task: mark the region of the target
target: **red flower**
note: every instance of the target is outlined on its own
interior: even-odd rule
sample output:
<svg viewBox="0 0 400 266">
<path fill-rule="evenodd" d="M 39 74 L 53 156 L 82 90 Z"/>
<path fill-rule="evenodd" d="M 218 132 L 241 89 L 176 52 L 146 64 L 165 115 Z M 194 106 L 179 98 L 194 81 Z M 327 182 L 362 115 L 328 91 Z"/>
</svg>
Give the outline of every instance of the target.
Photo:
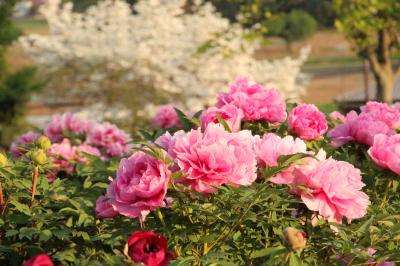
<svg viewBox="0 0 400 266">
<path fill-rule="evenodd" d="M 151 231 L 135 231 L 129 238 L 127 243 L 128 249 L 127 253 L 132 260 L 136 263 L 143 263 L 148 266 L 163 266 L 167 265 L 170 261 L 176 257 L 174 253 L 168 251 L 166 238 Z"/>
<path fill-rule="evenodd" d="M 25 266 L 54 266 L 54 265 L 50 257 L 46 254 L 39 254 L 33 256 L 22 265 Z"/>
</svg>

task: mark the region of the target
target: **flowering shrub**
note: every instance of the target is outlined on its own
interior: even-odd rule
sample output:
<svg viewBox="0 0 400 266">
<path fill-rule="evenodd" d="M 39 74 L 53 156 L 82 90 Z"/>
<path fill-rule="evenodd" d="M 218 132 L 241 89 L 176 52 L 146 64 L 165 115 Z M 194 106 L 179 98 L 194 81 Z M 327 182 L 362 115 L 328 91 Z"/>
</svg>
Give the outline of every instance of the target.
<svg viewBox="0 0 400 266">
<path fill-rule="evenodd" d="M 42 7 L 42 12 L 46 19 L 50 29 L 48 36 L 33 34 L 20 38 L 20 42 L 27 53 L 40 65 L 51 72 L 57 73 L 55 87 L 60 87 L 60 75 L 67 75 L 68 71 L 59 71 L 67 67 L 72 68 L 72 75 L 64 77 L 70 82 L 76 80 L 73 87 L 81 88 L 74 93 L 70 87 L 66 96 L 76 100 L 78 94 L 91 95 L 89 104 L 99 103 L 99 96 L 108 94 L 99 92 L 99 88 L 122 91 L 124 86 L 115 84 L 127 84 L 132 87 L 137 86 L 138 92 L 142 97 L 146 97 L 146 90 L 153 89 L 161 95 L 173 93 L 174 101 L 181 101 L 184 106 L 192 111 L 197 111 L 207 104 L 214 104 L 214 94 L 238 75 L 249 75 L 265 86 L 273 86 L 279 90 L 285 98 L 296 100 L 305 92 L 306 77 L 300 70 L 308 55 L 310 49 L 304 49 L 298 58 L 285 58 L 271 61 L 255 59 L 254 54 L 260 46 L 258 41 L 251 42 L 245 38 L 247 32 L 238 25 L 232 24 L 220 15 L 209 2 L 191 1 L 190 11 L 186 6 L 186 0 L 140 0 L 132 7 L 123 0 L 106 0 L 92 6 L 84 13 L 75 13 L 70 3 L 59 6 L 60 1 L 52 1 L 51 7 Z M 142 111 L 145 101 L 137 101 L 138 111 Z M 147 100 L 154 102 L 154 92 Z M 49 93 L 55 92 L 54 87 Z"/>
<path fill-rule="evenodd" d="M 397 136 L 395 132 L 398 109 L 389 106 L 379 107 L 379 115 L 372 109 L 379 103 L 368 103 L 359 114 L 351 112 L 344 117 L 338 112 L 333 114 L 325 135 L 326 117 L 313 106 L 285 104 L 277 91 L 265 88 L 242 78 L 232 84 L 228 93 L 220 93 L 218 104 L 200 113 L 188 116 L 178 110 L 179 126 L 142 133 L 143 137 L 132 142 L 128 136 L 110 124 L 87 121 L 70 114 L 55 117 L 44 131 L 44 136 L 37 136 L 12 147 L 23 151 L 11 160 L 6 154 L 0 154 L 0 263 L 6 265 L 35 265 L 35 261 L 42 261 L 48 265 L 129 265 L 137 262 L 146 265 L 359 265 L 393 265 L 400 260 L 399 195 Z M 302 132 L 318 132 L 318 137 L 302 140 L 295 124 L 301 125 Z M 373 125 L 385 125 L 377 128 L 387 130 L 385 135 Z M 119 153 L 110 153 L 115 144 Z M 262 104 L 260 98 L 269 100 Z M 94 142 L 92 138 L 106 141 Z M 311 117 L 318 117 L 313 124 Z"/>
</svg>

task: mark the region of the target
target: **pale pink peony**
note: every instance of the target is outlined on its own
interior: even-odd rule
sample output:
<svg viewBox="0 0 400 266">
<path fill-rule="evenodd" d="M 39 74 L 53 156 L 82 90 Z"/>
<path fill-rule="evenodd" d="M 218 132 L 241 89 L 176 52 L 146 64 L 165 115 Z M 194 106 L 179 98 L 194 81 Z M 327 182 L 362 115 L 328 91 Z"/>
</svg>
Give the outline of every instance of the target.
<svg viewBox="0 0 400 266">
<path fill-rule="evenodd" d="M 328 128 L 326 119 L 324 114 L 318 110 L 317 106 L 310 104 L 300 104 L 293 109 L 290 113 L 288 118 L 288 122 L 289 130 L 295 134 L 299 137 L 304 140 L 314 140 L 319 138 L 326 132 Z"/>
<path fill-rule="evenodd" d="M 294 187 L 300 185 L 306 188 L 307 192 L 302 189 L 293 189 L 292 192 L 299 195 L 308 208 L 314 211 L 318 211 L 321 216 L 325 217 L 328 221 L 341 223 L 344 216 L 350 223 L 352 219 L 362 218 L 366 213 L 370 202 L 368 196 L 361 190 L 364 185 L 361 179 L 360 170 L 348 163 L 343 161 L 337 161 L 333 159 L 328 159 L 318 162 L 315 159 L 311 166 L 300 166 L 292 171 L 293 179 L 286 179 L 287 184 Z"/>
<path fill-rule="evenodd" d="M 224 184 L 243 185 L 248 186 L 257 178 L 256 159 L 253 151 L 254 141 L 250 131 L 245 130 L 237 133 L 228 133 L 221 125 L 210 123 L 203 134 L 200 129 L 189 131 L 185 136 L 180 138 L 176 141 L 174 150 L 176 157 L 175 161 L 184 174 L 183 183 L 200 193 L 205 194 L 215 192 L 215 187 Z"/>
<path fill-rule="evenodd" d="M 396 107 L 392 107 L 390 106 L 386 103 L 382 103 L 373 101 L 369 101 L 368 103 L 360 108 L 362 112 L 363 113 L 367 114 L 375 119 L 383 122 L 387 124 L 391 129 L 395 129 L 400 128 L 400 111 Z"/>
<path fill-rule="evenodd" d="M 47 126 L 44 131 L 44 134 L 53 142 L 58 142 L 62 141 L 66 137 L 70 137 L 72 133 L 72 135 L 82 135 L 87 134 L 88 130 L 92 127 L 94 121 L 82 119 L 75 115 L 70 113 L 65 113 L 62 115 L 54 115 L 51 122 Z"/>
<path fill-rule="evenodd" d="M 339 122 L 344 123 L 346 121 L 346 117 L 337 111 L 334 111 L 329 114 L 329 117 L 333 123 L 334 122 L 339 121 Z"/>
<path fill-rule="evenodd" d="M 180 120 L 175 110 L 173 105 L 167 104 L 169 105 L 164 105 L 160 106 L 156 112 L 154 119 L 152 121 L 153 125 L 160 128 L 171 128 L 180 126 Z"/>
<path fill-rule="evenodd" d="M 24 146 L 31 144 L 37 140 L 39 138 L 40 134 L 36 132 L 30 131 L 16 138 L 12 144 L 11 143 L 10 152 L 16 157 L 18 157 L 27 152 L 24 148 Z"/>
<path fill-rule="evenodd" d="M 379 134 L 374 137 L 373 145 L 369 148 L 368 153 L 375 163 L 379 166 L 384 169 L 388 169 L 400 175 L 400 134 L 392 135 L 393 136 L 388 136 L 381 134 Z"/>
<path fill-rule="evenodd" d="M 201 115 L 199 119 L 201 124 L 202 128 L 206 128 L 208 124 L 213 123 L 219 123 L 218 120 L 217 115 L 218 115 L 223 119 L 224 119 L 232 132 L 238 132 L 240 129 L 241 125 L 241 121 L 243 118 L 243 114 L 242 110 L 239 109 L 233 105 L 227 104 L 229 105 L 225 105 L 220 108 L 216 107 L 211 107 L 205 110 Z"/>
<path fill-rule="evenodd" d="M 276 124 L 284 122 L 287 116 L 286 111 L 286 105 L 279 91 L 275 89 L 265 89 L 260 85 L 249 81 L 245 78 L 240 78 L 230 85 L 230 91 L 227 93 L 219 93 L 218 98 L 217 107 L 221 108 L 223 105 L 231 104 L 242 110 L 244 114 L 244 121 L 253 121 L 264 120 L 269 123 Z"/>
<path fill-rule="evenodd" d="M 123 156 L 128 154 L 131 150 L 131 145 L 127 143 L 131 141 L 130 136 L 120 129 L 114 125 L 107 122 L 102 123 L 94 125 L 90 131 L 87 137 L 87 143 L 101 150 L 102 154 L 107 158 L 117 156 Z"/>
<path fill-rule="evenodd" d="M 112 218 L 118 215 L 118 212 L 115 211 L 111 205 L 110 206 L 109 199 L 105 196 L 100 196 L 96 201 L 96 218 Z"/>
<path fill-rule="evenodd" d="M 257 138 L 255 140 L 255 153 L 259 162 L 262 166 L 278 166 L 278 160 L 280 156 L 285 155 L 289 155 L 299 153 L 306 153 L 307 151 L 306 144 L 299 138 L 295 139 L 291 136 L 287 136 L 282 138 L 275 134 L 271 133 L 267 133 L 261 138 L 263 139 Z"/>
<path fill-rule="evenodd" d="M 337 126 L 328 132 L 327 137 L 331 139 L 333 145 L 338 147 L 351 141 L 355 141 L 359 143 L 364 144 L 371 146 L 373 143 L 373 139 L 375 135 L 380 134 L 391 135 L 395 133 L 383 122 L 375 119 L 367 114 L 363 114 L 357 115 L 356 111 L 352 111 L 347 114 L 345 122 L 342 124 L 337 125 Z"/>
<path fill-rule="evenodd" d="M 114 210 L 122 215 L 133 218 L 139 217 L 142 222 L 150 211 L 167 205 L 164 201 L 166 195 L 168 183 L 170 178 L 170 172 L 166 164 L 155 158 L 142 152 L 137 152 L 127 159 L 122 159 L 117 172 L 117 176 L 107 188 L 107 195 L 109 199 L 109 203 L 113 206 Z"/>
</svg>

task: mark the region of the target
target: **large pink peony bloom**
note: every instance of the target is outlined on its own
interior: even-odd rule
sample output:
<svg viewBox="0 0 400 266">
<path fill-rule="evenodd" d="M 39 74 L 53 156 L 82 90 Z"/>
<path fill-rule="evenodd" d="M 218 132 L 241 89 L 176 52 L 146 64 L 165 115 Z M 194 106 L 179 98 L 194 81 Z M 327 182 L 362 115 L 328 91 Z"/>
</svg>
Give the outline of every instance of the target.
<svg viewBox="0 0 400 266">
<path fill-rule="evenodd" d="M 170 174 L 166 164 L 155 158 L 142 152 L 136 152 L 131 157 L 121 160 L 119 168 L 117 172 L 117 176 L 107 188 L 107 195 L 109 199 L 109 203 L 113 206 L 114 210 L 122 215 L 133 218 L 139 217 L 142 222 L 150 211 L 165 206 L 164 200 L 167 190 Z"/>
<path fill-rule="evenodd" d="M 200 123 L 203 128 L 206 128 L 208 124 L 213 123 L 218 123 L 218 120 L 217 115 L 218 115 L 223 119 L 224 119 L 231 130 L 232 132 L 236 132 L 240 130 L 241 125 L 241 121 L 243 118 L 243 114 L 242 110 L 239 109 L 233 105 L 227 104 L 229 105 L 225 105 L 220 108 L 215 107 L 211 107 L 205 110 L 201 115 L 199 119 Z"/>
<path fill-rule="evenodd" d="M 333 145 L 338 147 L 348 142 L 352 141 L 356 141 L 361 144 L 372 145 L 374 136 L 379 134 L 391 135 L 395 133 L 383 122 L 375 119 L 367 114 L 363 114 L 357 115 L 356 111 L 352 111 L 347 114 L 345 122 L 342 124 L 337 125 L 337 126 L 328 132 L 327 137 L 331 139 Z"/>
<path fill-rule="evenodd" d="M 284 122 L 286 118 L 286 105 L 279 91 L 275 89 L 264 89 L 261 85 L 249 82 L 246 78 L 240 78 L 230 85 L 230 91 L 227 93 L 219 93 L 218 98 L 217 107 L 221 107 L 228 104 L 232 104 L 243 111 L 245 121 L 251 121 L 264 120 L 271 124 L 275 124 Z"/>
<path fill-rule="evenodd" d="M 10 151 L 15 157 L 18 157 L 27 152 L 23 147 L 24 146 L 31 144 L 37 140 L 39 138 L 40 134 L 36 132 L 30 131 L 20 136 L 11 144 Z"/>
<path fill-rule="evenodd" d="M 241 131 L 237 133 L 228 133 L 221 125 L 210 123 L 203 134 L 200 129 L 192 130 L 176 141 L 174 151 L 176 155 L 176 162 L 185 175 L 183 183 L 189 186 L 197 192 L 205 194 L 215 192 L 214 186 L 218 186 L 223 184 L 244 185 L 249 186 L 256 178 L 256 160 L 253 149 L 254 144 L 253 137 L 249 131 Z"/>
<path fill-rule="evenodd" d="M 286 176 L 289 178 L 281 178 L 279 183 L 287 184 L 294 187 L 298 184 L 308 189 L 308 192 L 301 189 L 293 189 L 292 192 L 299 195 L 308 208 L 314 211 L 318 211 L 320 215 L 326 218 L 330 221 L 341 223 L 343 218 L 346 217 L 350 223 L 352 219 L 362 218 L 366 213 L 367 208 L 370 203 L 368 196 L 360 190 L 365 185 L 361 180 L 360 170 L 356 168 L 352 165 L 346 162 L 329 159 L 318 162 L 319 161 L 313 159 L 310 165 L 304 164 L 292 169 L 291 176 Z"/>
<path fill-rule="evenodd" d="M 392 107 L 390 106 L 386 103 L 382 103 L 373 101 L 369 101 L 366 105 L 362 106 L 361 109 L 362 113 L 368 114 L 368 115 L 372 117 L 376 120 L 382 121 L 388 125 L 391 129 L 395 129 L 400 128 L 400 111 L 396 107 Z"/>
<path fill-rule="evenodd" d="M 87 137 L 87 143 L 100 149 L 105 157 L 123 156 L 127 154 L 131 151 L 131 146 L 127 143 L 131 141 L 130 136 L 120 129 L 114 125 L 107 122 L 100 124 L 96 124 L 90 131 Z"/>
<path fill-rule="evenodd" d="M 180 126 L 180 120 L 175 110 L 173 105 L 169 104 L 167 105 L 163 105 L 159 107 L 152 122 L 156 127 L 163 128 L 169 128 L 176 127 Z"/>
<path fill-rule="evenodd" d="M 109 199 L 105 196 L 100 196 L 96 201 L 96 218 L 110 218 L 114 217 L 118 215 L 118 212 L 115 211 L 111 205 L 110 206 Z"/>
<path fill-rule="evenodd" d="M 374 137 L 374 141 L 373 145 L 369 148 L 368 153 L 375 163 L 382 168 L 390 170 L 400 175 L 400 134 L 392 135 L 393 136 L 388 136 L 381 134 L 379 134 Z"/>
<path fill-rule="evenodd" d="M 319 138 L 326 132 L 328 128 L 326 119 L 324 114 L 318 110 L 317 106 L 310 104 L 300 104 L 291 111 L 288 118 L 288 122 L 289 130 L 295 134 L 299 137 L 304 140 L 314 140 Z"/>
<path fill-rule="evenodd" d="M 64 171 L 67 173 L 72 174 L 74 170 L 74 166 L 70 163 L 76 159 L 76 151 L 75 147 L 72 146 L 69 140 L 70 139 L 64 138 L 61 143 L 57 143 L 52 145 L 52 146 L 48 151 L 51 157 L 53 163 L 58 166 L 57 168 L 53 169 L 53 173 L 58 173 L 60 171 Z M 53 177 L 49 179 L 56 178 L 52 176 Z"/>
<path fill-rule="evenodd" d="M 62 141 L 66 137 L 70 137 L 71 134 L 75 135 L 79 135 L 86 134 L 91 127 L 94 122 L 89 120 L 82 119 L 75 115 L 70 113 L 66 113 L 62 115 L 54 115 L 51 122 L 47 126 L 44 131 L 44 134 L 53 142 L 58 142 Z"/>
<path fill-rule="evenodd" d="M 295 139 L 291 136 L 287 136 L 282 138 L 275 134 L 271 133 L 266 133 L 261 139 L 256 137 L 255 142 L 255 153 L 260 164 L 264 166 L 278 166 L 278 160 L 281 155 L 289 155 L 299 153 L 306 153 L 307 149 L 305 143 L 299 138 Z"/>
</svg>

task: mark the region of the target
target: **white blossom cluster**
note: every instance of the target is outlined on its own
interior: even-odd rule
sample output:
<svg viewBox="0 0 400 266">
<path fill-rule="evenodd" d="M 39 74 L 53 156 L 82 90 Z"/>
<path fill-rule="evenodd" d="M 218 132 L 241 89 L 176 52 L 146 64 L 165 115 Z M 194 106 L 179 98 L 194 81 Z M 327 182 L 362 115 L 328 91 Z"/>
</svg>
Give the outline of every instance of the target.
<svg viewBox="0 0 400 266">
<path fill-rule="evenodd" d="M 87 69 L 94 69 L 99 65 L 111 70 L 124 70 L 127 79 L 140 79 L 158 90 L 181 94 L 186 101 L 185 105 L 195 109 L 201 108 L 205 104 L 210 104 L 210 99 L 215 99 L 215 93 L 225 89 L 228 83 L 238 76 L 247 76 L 265 86 L 278 88 L 286 98 L 297 100 L 304 92 L 304 87 L 307 81 L 300 70 L 309 53 L 309 49 L 304 49 L 297 59 L 287 58 L 271 61 L 254 59 L 254 53 L 258 46 L 256 42 L 245 41 L 246 32 L 239 26 L 230 24 L 228 20 L 220 16 L 211 4 L 197 1 L 191 6 L 185 5 L 186 0 L 140 0 L 133 8 L 121 0 L 105 0 L 90 8 L 84 13 L 74 13 L 70 2 L 60 6 L 58 0 L 54 0 L 49 7 L 43 6 L 42 11 L 49 25 L 49 35 L 32 34 L 21 38 L 20 43 L 36 62 L 51 69 L 57 69 L 67 66 L 83 67 Z M 58 8 L 54 8 L 54 1 L 57 3 Z"/>
</svg>

